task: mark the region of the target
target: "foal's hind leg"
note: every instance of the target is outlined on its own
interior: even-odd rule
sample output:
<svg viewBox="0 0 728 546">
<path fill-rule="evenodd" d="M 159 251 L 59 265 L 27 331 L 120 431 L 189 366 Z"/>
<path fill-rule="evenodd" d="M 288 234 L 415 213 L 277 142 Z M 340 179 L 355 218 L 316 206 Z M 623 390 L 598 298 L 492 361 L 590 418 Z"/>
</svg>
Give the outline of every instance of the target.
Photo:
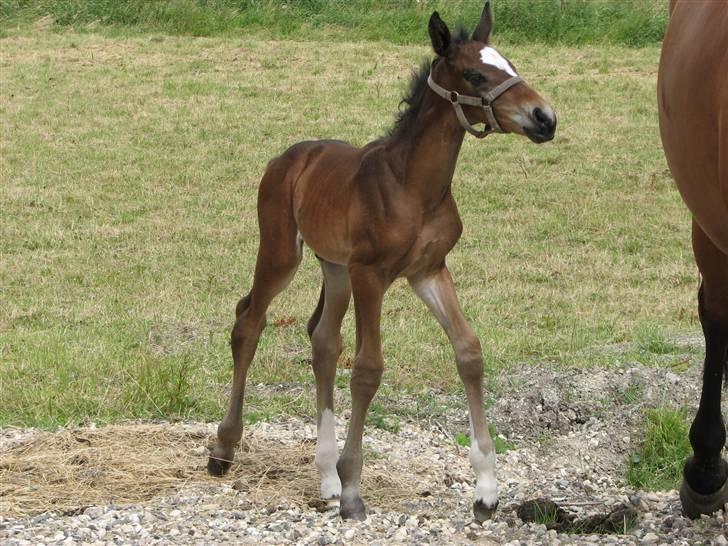
<svg viewBox="0 0 728 546">
<path fill-rule="evenodd" d="M 365 420 L 369 405 L 380 384 L 383 368 L 383 359 L 381 349 L 380 324 L 381 307 L 386 285 L 385 277 L 376 268 L 356 265 L 349 268 L 355 307 L 357 338 L 357 350 L 353 365 L 350 385 L 352 401 L 352 409 L 346 441 L 336 468 L 342 484 L 342 492 L 340 502 L 340 515 L 345 519 L 366 520 L 366 509 L 360 494 L 361 474 L 363 461 L 362 450 L 362 439 Z"/>
<path fill-rule="evenodd" d="M 474 496 L 473 512 L 476 519 L 481 522 L 491 517 L 498 505 L 498 494 L 495 473 L 495 448 L 488 430 L 483 401 L 483 364 L 480 342 L 465 318 L 458 302 L 451 275 L 444 265 L 442 269 L 430 275 L 409 279 L 414 291 L 425 303 L 444 329 L 454 349 L 458 372 L 464 384 L 469 408 L 471 444 L 469 458 L 477 478 Z"/>
<path fill-rule="evenodd" d="M 321 260 L 321 264 L 324 277 L 324 284 L 318 306 L 309 324 L 313 353 L 312 364 L 316 380 L 317 396 L 317 427 L 318 433 L 315 463 L 319 470 L 321 498 L 335 504 L 341 493 L 341 483 L 336 469 L 337 457 L 334 411 L 334 384 L 337 360 L 341 352 L 341 339 L 340 330 L 342 321 L 349 304 L 351 293 L 351 284 L 346 267 Z"/>
<path fill-rule="evenodd" d="M 302 242 L 297 235 L 297 228 L 290 210 L 290 198 L 283 192 L 279 194 L 263 191 L 268 175 L 261 182 L 261 195 L 259 199 L 260 241 L 252 290 L 248 295 L 240 300 L 236 308 L 236 321 L 231 333 L 231 344 L 234 367 L 229 409 L 218 427 L 218 439 L 208 462 L 208 473 L 221 476 L 230 468 L 236 447 L 243 434 L 242 413 L 246 376 L 257 347 L 260 335 L 265 325 L 265 313 L 273 298 L 289 284 L 300 262 L 302 254 Z"/>
<path fill-rule="evenodd" d="M 690 440 L 694 454 L 687 462 L 684 469 L 684 479 L 680 493 L 684 513 L 692 519 L 718 510 L 728 503 L 728 463 L 720 457 L 726 441 L 726 430 L 721 411 L 721 390 L 728 363 L 728 257 L 715 246 L 694 221 L 693 226 L 693 245 L 696 261 L 701 272 L 703 279 L 699 293 L 699 314 L 704 333 L 706 349 L 702 391 L 699 407 L 690 430 Z"/>
</svg>

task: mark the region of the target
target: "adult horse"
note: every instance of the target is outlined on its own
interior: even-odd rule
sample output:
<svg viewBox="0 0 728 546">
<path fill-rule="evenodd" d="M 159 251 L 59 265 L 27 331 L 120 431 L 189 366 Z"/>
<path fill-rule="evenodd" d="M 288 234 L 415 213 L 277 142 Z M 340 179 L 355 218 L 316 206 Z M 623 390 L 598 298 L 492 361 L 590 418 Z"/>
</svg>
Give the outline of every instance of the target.
<svg viewBox="0 0 728 546">
<path fill-rule="evenodd" d="M 697 2 L 671 0 L 670 21 L 664 40 L 658 76 L 658 103 L 661 135 L 667 160 L 683 199 L 692 213 L 692 240 L 695 259 L 702 278 L 698 296 L 698 311 L 704 334 L 706 350 L 700 403 L 689 434 L 694 455 L 686 462 L 680 494 L 684 513 L 692 518 L 718 510 L 728 502 L 728 463 L 720 457 L 727 437 L 721 410 L 721 383 L 728 380 L 728 230 L 728 0 Z"/>
<path fill-rule="evenodd" d="M 443 327 L 454 348 L 458 372 L 463 381 L 469 405 L 471 436 L 470 460 L 477 476 L 473 510 L 479 521 L 489 516 L 498 504 L 494 446 L 487 428 L 482 389 L 483 366 L 480 343 L 461 311 L 445 258 L 461 235 L 462 226 L 450 186 L 465 130 L 479 137 L 498 131 L 522 134 L 539 143 L 553 139 L 557 120 L 550 106 L 518 76 L 513 65 L 488 44 L 492 21 L 488 2 L 473 35 L 453 36 L 436 11 L 429 20 L 429 33 L 437 59 L 423 67 L 413 80 L 405 108 L 390 135 L 359 148 L 340 141 L 299 142 L 270 162 L 260 184 L 258 202 L 260 241 L 252 289 L 237 305 L 231 343 L 234 367 L 230 406 L 218 429 L 218 440 L 208 462 L 209 473 L 220 476 L 228 470 L 242 434 L 242 409 L 246 375 L 265 323 L 265 313 L 272 299 L 287 286 L 301 260 L 303 242 L 313 249 L 322 264 L 323 284 L 318 305 L 307 325 L 313 348 L 312 364 L 317 388 L 317 444 L 315 462 L 319 470 L 321 497 L 335 505 L 340 498 L 340 513 L 343 518 L 364 519 L 367 515 L 360 493 L 363 430 L 367 409 L 379 385 L 383 368 L 380 334 L 380 315 L 384 292 L 397 277 L 405 277 Z M 356 351 L 351 378 L 352 410 L 346 442 L 338 461 L 334 426 L 333 393 L 336 365 L 341 349 L 340 326 L 353 292 L 355 308 Z M 472 123 L 486 123 L 484 130 L 477 130 Z"/>
</svg>

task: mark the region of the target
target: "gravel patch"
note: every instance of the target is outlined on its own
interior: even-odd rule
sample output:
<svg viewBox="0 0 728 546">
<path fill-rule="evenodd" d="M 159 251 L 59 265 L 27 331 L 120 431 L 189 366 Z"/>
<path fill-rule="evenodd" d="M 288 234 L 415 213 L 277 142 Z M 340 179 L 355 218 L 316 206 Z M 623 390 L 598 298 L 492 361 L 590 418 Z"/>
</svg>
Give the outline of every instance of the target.
<svg viewBox="0 0 728 546">
<path fill-rule="evenodd" d="M 325 545 L 332 544 L 677 544 L 728 544 L 728 520 L 723 512 L 694 521 L 681 517 L 678 491 L 654 492 L 633 490 L 624 482 L 626 456 L 633 447 L 644 407 L 667 401 L 694 406 L 699 396 L 696 365 L 683 374 L 636 367 L 610 373 L 600 370 L 556 373 L 545 369 L 529 369 L 504 381 L 489 414 L 514 449 L 498 456 L 498 475 L 501 498 L 495 518 L 480 525 L 472 520 L 471 507 L 474 482 L 466 448 L 457 445 L 452 436 L 468 424 L 462 402 L 442 396 L 442 403 L 449 408 L 435 419 L 400 420 L 397 433 L 368 426 L 365 435 L 364 497 L 370 512 L 366 522 L 343 522 L 334 511 L 320 511 L 316 497 L 317 485 L 312 462 L 290 470 L 303 476 L 300 480 L 281 481 L 278 490 L 269 488 L 261 477 L 259 487 L 244 479 L 245 466 L 235 467 L 225 479 L 209 479 L 204 473 L 208 443 L 215 428 L 213 424 L 191 423 L 125 425 L 134 429 L 184 430 L 193 443 L 180 445 L 194 460 L 192 471 L 186 470 L 171 494 L 152 495 L 137 502 L 115 503 L 113 490 L 107 502 L 82 503 L 60 511 L 45 511 L 25 517 L 0 515 L 0 541 L 4 544 L 208 544 L 212 543 Z M 246 444 L 268 445 L 265 455 L 272 469 L 285 452 L 313 450 L 314 419 L 285 418 L 249 426 L 245 432 Z M 636 514 L 636 523 L 621 534 L 580 533 L 578 524 L 561 530 L 522 520 L 524 503 L 541 497 L 557 504 L 567 521 L 595 521 L 618 508 Z M 0 455 L 7 457 L 46 432 L 2 428 L 0 432 Z M 337 420 L 339 447 L 343 446 L 346 414 Z M 11 507 L 13 500 L 0 490 L 0 506 Z"/>
</svg>

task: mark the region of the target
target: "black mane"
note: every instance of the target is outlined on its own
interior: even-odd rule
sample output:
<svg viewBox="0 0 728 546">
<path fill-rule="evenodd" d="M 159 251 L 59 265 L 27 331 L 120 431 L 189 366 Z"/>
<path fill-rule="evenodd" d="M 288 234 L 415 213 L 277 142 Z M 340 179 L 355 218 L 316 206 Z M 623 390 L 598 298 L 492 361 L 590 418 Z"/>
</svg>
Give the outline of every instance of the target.
<svg viewBox="0 0 728 546">
<path fill-rule="evenodd" d="M 397 113 L 394 125 L 389 132 L 390 136 L 400 129 L 405 131 L 411 126 L 412 122 L 418 115 L 424 93 L 427 87 L 427 82 L 431 69 L 440 59 L 436 58 L 433 60 L 426 59 L 421 62 L 419 69 L 413 72 L 407 90 L 400 103 L 400 111 Z M 470 39 L 468 31 L 463 27 L 459 27 L 452 35 L 452 43 L 455 46 Z"/>
</svg>

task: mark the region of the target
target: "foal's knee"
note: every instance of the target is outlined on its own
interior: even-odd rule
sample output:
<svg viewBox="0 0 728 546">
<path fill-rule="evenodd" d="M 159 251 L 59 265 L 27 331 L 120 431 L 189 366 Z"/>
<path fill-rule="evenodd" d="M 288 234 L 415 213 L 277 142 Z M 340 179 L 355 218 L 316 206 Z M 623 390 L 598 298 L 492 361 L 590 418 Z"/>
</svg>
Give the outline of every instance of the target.
<svg viewBox="0 0 728 546">
<path fill-rule="evenodd" d="M 383 358 L 380 356 L 357 356 L 352 370 L 351 385 L 352 395 L 362 394 L 371 399 L 376 392 L 380 384 L 383 371 Z"/>
<path fill-rule="evenodd" d="M 311 335 L 311 340 L 314 357 L 314 363 L 320 360 L 325 362 L 336 361 L 341 354 L 342 346 L 342 339 L 339 332 L 332 333 L 323 331 L 322 328 L 316 328 Z"/>
<path fill-rule="evenodd" d="M 456 362 L 459 375 L 464 382 L 473 381 L 479 381 L 483 375 L 483 370 L 482 351 L 481 344 L 477 336 L 473 335 L 465 338 L 455 343 Z"/>
</svg>

